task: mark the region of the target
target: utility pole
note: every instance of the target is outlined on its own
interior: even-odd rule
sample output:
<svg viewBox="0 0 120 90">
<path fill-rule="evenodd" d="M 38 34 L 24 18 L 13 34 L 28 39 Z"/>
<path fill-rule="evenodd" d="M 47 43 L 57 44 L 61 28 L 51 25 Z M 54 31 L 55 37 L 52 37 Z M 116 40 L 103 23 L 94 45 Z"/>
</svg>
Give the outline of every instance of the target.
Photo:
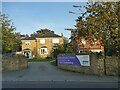
<svg viewBox="0 0 120 90">
<path fill-rule="evenodd" d="M 104 73 L 106 76 L 106 49 L 105 38 L 104 39 Z"/>
<path fill-rule="evenodd" d="M 36 44 L 36 59 L 37 57 L 37 39 L 35 40 Z"/>
</svg>

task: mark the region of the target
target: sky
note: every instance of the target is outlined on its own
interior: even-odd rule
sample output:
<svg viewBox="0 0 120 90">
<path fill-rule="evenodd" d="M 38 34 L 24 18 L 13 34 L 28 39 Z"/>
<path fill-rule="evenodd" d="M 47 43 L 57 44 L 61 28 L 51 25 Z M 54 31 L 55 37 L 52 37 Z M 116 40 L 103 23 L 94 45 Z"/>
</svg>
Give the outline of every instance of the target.
<svg viewBox="0 0 120 90">
<path fill-rule="evenodd" d="M 45 28 L 55 31 L 55 33 L 60 35 L 62 32 L 64 36 L 69 38 L 71 34 L 70 32 L 65 30 L 67 28 L 75 28 L 74 25 L 76 24 L 75 19 L 80 15 L 78 14 L 70 14 L 69 11 L 73 11 L 78 12 L 78 9 L 73 7 L 73 5 L 84 5 L 87 3 L 85 2 L 2 2 L 2 13 L 3 13 L 7 14 L 12 21 L 13 23 L 14 21 L 14 25 L 16 28 L 16 32 L 20 32 L 22 34 L 31 34 L 36 31 L 40 29 L 44 29 Z M 84 9 L 83 10 L 84 12 Z"/>
</svg>

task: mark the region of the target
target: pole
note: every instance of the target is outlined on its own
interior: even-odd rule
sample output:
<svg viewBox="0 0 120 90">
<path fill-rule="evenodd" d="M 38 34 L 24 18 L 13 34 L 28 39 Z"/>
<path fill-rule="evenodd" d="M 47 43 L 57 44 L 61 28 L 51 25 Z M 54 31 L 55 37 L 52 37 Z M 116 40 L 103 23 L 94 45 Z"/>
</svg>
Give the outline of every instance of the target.
<svg viewBox="0 0 120 90">
<path fill-rule="evenodd" d="M 37 57 L 37 38 L 36 40 L 36 59 Z"/>
<path fill-rule="evenodd" d="M 104 42 L 104 73 L 106 76 L 106 50 L 105 39 Z"/>
</svg>

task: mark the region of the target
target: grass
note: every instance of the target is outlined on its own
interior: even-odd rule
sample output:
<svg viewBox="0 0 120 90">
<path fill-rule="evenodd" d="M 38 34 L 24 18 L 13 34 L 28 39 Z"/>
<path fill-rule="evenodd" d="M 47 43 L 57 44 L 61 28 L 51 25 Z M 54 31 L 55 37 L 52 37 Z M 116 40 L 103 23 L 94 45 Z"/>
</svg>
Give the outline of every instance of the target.
<svg viewBox="0 0 120 90">
<path fill-rule="evenodd" d="M 28 59 L 28 62 L 43 62 L 54 61 L 56 59 L 48 58 L 44 58 L 46 59 L 40 58 L 34 58 L 32 59 Z"/>
<path fill-rule="evenodd" d="M 54 61 L 51 61 L 51 64 L 56 66 L 56 60 L 52 60 Z"/>
</svg>

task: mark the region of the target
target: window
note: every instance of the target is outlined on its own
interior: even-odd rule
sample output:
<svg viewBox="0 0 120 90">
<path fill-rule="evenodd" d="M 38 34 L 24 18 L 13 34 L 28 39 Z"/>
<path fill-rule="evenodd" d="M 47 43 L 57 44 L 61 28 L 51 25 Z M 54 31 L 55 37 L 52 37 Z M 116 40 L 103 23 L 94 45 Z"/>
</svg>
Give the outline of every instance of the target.
<svg viewBox="0 0 120 90">
<path fill-rule="evenodd" d="M 42 44 L 45 44 L 45 39 L 40 39 L 40 43 Z"/>
<path fill-rule="evenodd" d="M 86 43 L 85 39 L 82 39 L 82 43 L 85 44 L 86 44 Z"/>
<path fill-rule="evenodd" d="M 41 48 L 40 50 L 40 54 L 47 54 L 47 48 Z"/>
<path fill-rule="evenodd" d="M 55 43 L 59 43 L 59 39 L 55 38 L 57 39 L 53 39 L 52 42 Z"/>
<path fill-rule="evenodd" d="M 57 46 L 53 46 L 53 49 L 57 49 L 59 47 Z"/>
<path fill-rule="evenodd" d="M 30 45 L 30 42 L 25 42 L 27 47 L 28 46 Z"/>
</svg>

